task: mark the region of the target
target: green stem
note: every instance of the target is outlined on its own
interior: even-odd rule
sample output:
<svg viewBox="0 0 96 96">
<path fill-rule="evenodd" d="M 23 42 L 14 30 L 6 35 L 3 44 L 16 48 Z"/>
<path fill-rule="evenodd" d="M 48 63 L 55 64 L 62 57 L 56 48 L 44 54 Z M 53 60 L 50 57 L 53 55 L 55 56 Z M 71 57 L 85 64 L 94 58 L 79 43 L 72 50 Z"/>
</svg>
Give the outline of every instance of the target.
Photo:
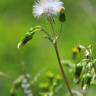
<svg viewBox="0 0 96 96">
<path fill-rule="evenodd" d="M 60 30 L 58 34 L 58 38 L 59 38 L 62 32 L 63 23 L 61 21 Z"/>
<path fill-rule="evenodd" d="M 68 80 L 66 76 L 65 72 L 62 65 L 59 53 L 57 43 L 57 41 L 54 45 L 54 47 L 58 61 L 59 66 L 64 80 L 70 94 L 70 96 L 73 96 L 70 86 L 68 82 Z"/>
<path fill-rule="evenodd" d="M 48 17 L 48 21 L 49 21 L 53 34 L 52 32 L 53 36 L 55 36 L 55 30 L 54 29 L 52 17 Z"/>
<path fill-rule="evenodd" d="M 44 33 L 47 37 L 48 41 L 49 40 L 52 44 L 53 40 L 50 34 L 49 34 L 43 27 L 41 31 L 44 32 Z"/>
<path fill-rule="evenodd" d="M 63 25 L 61 21 L 60 32 L 59 34 L 61 34 L 62 30 L 62 26 L 63 28 L 62 24 Z"/>
<path fill-rule="evenodd" d="M 51 26 L 53 33 L 54 40 L 53 38 L 49 36 L 51 38 L 52 42 L 51 43 L 53 44 L 55 51 L 58 61 L 59 66 L 62 74 L 62 76 L 65 82 L 67 87 L 70 94 L 70 96 L 73 96 L 70 86 L 68 81 L 64 70 L 62 65 L 59 53 L 57 43 L 57 41 L 54 28 L 53 23 L 50 17 L 49 16 L 48 20 Z M 60 34 L 62 31 L 62 24 L 61 22 Z M 55 41 L 55 42 L 54 43 L 54 41 Z"/>
</svg>

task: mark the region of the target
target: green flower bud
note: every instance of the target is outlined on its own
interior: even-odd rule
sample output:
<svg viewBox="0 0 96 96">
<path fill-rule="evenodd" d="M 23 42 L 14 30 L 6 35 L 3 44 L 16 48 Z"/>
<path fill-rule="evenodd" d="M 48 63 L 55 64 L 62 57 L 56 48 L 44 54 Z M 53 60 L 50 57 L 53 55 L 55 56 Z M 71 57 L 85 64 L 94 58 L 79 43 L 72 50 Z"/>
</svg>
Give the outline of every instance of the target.
<svg viewBox="0 0 96 96">
<path fill-rule="evenodd" d="M 21 42 L 19 43 L 18 44 L 17 48 L 20 48 L 26 44 L 32 39 L 34 34 L 36 33 L 34 32 L 28 32 Z"/>
<path fill-rule="evenodd" d="M 79 51 L 77 47 L 73 47 L 75 48 L 72 48 L 73 58 L 74 60 L 76 58 L 78 53 L 79 53 Z"/>
<path fill-rule="evenodd" d="M 63 6 L 61 9 L 60 7 L 60 11 L 59 18 L 60 22 L 64 22 L 66 20 L 65 15 L 65 8 Z"/>
<path fill-rule="evenodd" d="M 87 87 L 90 86 L 92 79 L 92 75 L 89 73 L 88 73 L 84 75 L 82 79 L 81 85 L 84 90 L 86 90 Z"/>
<path fill-rule="evenodd" d="M 92 75 L 89 73 L 86 74 L 85 83 L 88 85 L 90 85 L 92 79 Z"/>
<path fill-rule="evenodd" d="M 80 77 L 83 67 L 81 63 L 80 63 L 76 65 L 75 74 L 75 78 L 77 79 L 76 81 L 78 84 Z"/>
</svg>

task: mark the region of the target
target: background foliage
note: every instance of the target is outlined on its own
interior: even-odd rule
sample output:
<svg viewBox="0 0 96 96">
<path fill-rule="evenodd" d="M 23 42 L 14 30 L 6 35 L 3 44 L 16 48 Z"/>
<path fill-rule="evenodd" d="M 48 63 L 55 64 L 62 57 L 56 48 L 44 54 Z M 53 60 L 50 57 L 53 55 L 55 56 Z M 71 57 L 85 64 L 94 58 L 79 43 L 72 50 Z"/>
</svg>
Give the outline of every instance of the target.
<svg viewBox="0 0 96 96">
<path fill-rule="evenodd" d="M 26 69 L 28 73 L 32 74 L 32 78 L 33 77 L 39 72 L 42 70 L 49 70 L 53 72 L 54 73 L 58 74 L 60 73 L 55 55 L 55 53 L 51 45 L 47 40 L 43 39 L 41 33 L 38 33 L 32 41 L 26 46 L 22 49 L 18 50 L 17 45 L 18 41 L 23 37 L 30 27 L 41 24 L 42 25 L 44 24 L 45 27 L 49 28 L 49 25 L 45 18 L 42 20 L 36 20 L 32 15 L 32 5 L 34 2 L 34 0 L 0 0 L 0 71 L 7 73 L 14 79 L 18 77 L 18 75 L 20 75 L 22 71 L 22 67 L 21 65 L 23 61 L 26 65 Z M 85 45 L 92 44 L 96 47 L 96 0 L 64 0 L 66 11 L 66 21 L 63 26 L 63 32 L 61 38 L 60 37 L 59 47 L 62 59 L 71 59 L 72 55 L 72 51 L 71 50 L 77 43 Z M 9 89 L 11 85 L 11 84 L 12 83 L 7 80 L 0 78 L 0 96 L 9 96 Z M 72 74 L 68 72 L 68 69 L 66 69 L 66 72 L 70 82 L 71 86 L 74 86 L 72 75 Z M 95 91 L 96 89 L 93 85 L 88 92 L 88 96 L 95 96 Z M 46 80 L 45 72 L 41 72 L 43 73 L 39 79 L 38 77 L 37 86 L 39 82 L 47 81 Z M 96 51 L 94 48 L 94 55 L 96 55 Z M 58 25 L 58 21 L 56 25 L 57 27 Z M 66 93 L 66 89 L 65 87 L 65 91 Z M 62 88 L 62 92 L 64 93 Z M 79 60 L 80 59 L 76 60 L 79 61 Z"/>
</svg>

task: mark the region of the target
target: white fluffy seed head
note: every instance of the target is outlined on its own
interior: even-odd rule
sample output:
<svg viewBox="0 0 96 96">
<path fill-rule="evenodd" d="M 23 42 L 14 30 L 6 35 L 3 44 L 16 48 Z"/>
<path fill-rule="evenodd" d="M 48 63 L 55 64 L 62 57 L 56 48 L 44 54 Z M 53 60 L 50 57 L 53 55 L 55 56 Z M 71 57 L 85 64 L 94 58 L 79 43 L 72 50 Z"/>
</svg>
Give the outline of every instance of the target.
<svg viewBox="0 0 96 96">
<path fill-rule="evenodd" d="M 58 14 L 59 10 L 63 5 L 63 4 L 64 3 L 59 0 L 38 0 L 33 7 L 33 13 L 34 17 L 41 17 L 43 15 L 49 16 L 56 15 Z"/>
</svg>

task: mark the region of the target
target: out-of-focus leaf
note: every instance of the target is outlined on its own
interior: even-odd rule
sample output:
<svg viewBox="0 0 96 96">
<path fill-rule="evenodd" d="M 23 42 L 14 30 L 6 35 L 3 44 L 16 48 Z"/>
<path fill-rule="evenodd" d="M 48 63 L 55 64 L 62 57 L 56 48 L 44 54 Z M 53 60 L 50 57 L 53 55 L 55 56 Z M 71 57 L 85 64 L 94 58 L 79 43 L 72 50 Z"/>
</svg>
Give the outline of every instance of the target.
<svg viewBox="0 0 96 96">
<path fill-rule="evenodd" d="M 62 80 L 62 78 L 59 74 L 55 76 L 55 79 L 58 81 Z"/>
<path fill-rule="evenodd" d="M 47 73 L 47 77 L 50 79 L 53 79 L 54 78 L 54 74 L 52 72 L 48 71 Z"/>
<path fill-rule="evenodd" d="M 5 76 L 6 76 L 6 74 L 2 72 L 0 72 L 0 77 Z"/>
<path fill-rule="evenodd" d="M 42 91 L 47 92 L 49 89 L 49 84 L 47 83 L 41 83 L 39 86 Z"/>
<path fill-rule="evenodd" d="M 83 94 L 79 91 L 75 90 L 71 91 L 73 92 L 73 96 L 83 96 Z"/>
<path fill-rule="evenodd" d="M 0 77 L 1 77 L 11 80 L 10 76 L 8 74 L 1 72 L 0 73 Z"/>
<path fill-rule="evenodd" d="M 10 96 L 16 96 L 16 90 L 13 86 L 10 91 Z"/>
</svg>

